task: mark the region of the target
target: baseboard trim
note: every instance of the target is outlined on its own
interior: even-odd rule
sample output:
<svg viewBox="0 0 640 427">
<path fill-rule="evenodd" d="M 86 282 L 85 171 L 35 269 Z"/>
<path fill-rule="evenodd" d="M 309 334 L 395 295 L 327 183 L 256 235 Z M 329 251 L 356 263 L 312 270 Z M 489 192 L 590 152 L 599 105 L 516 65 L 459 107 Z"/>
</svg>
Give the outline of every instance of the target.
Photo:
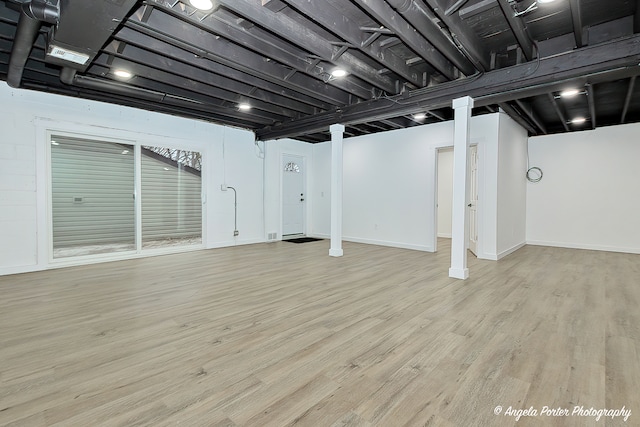
<svg viewBox="0 0 640 427">
<path fill-rule="evenodd" d="M 433 247 L 425 245 L 420 245 L 403 243 L 399 242 L 383 241 L 379 240 L 358 238 L 346 236 L 342 238 L 345 241 L 382 246 L 391 247 L 429 252 L 434 252 Z"/>
<path fill-rule="evenodd" d="M 600 251 L 612 252 L 621 253 L 640 254 L 640 248 L 632 248 L 618 247 L 602 245 L 580 244 L 561 242 L 549 241 L 531 240 L 527 240 L 526 244 L 536 246 L 543 246 L 564 248 L 573 249 L 578 249 Z"/>
<path fill-rule="evenodd" d="M 497 255 L 497 260 L 499 260 L 515 252 L 528 244 L 526 242 L 522 242 L 522 243 L 516 245 L 511 248 L 501 252 Z"/>
<path fill-rule="evenodd" d="M 469 278 L 469 269 L 467 268 L 462 269 L 456 268 L 450 268 L 449 271 L 449 277 L 457 279 L 465 280 Z"/>
<path fill-rule="evenodd" d="M 22 266 L 0 267 L 0 276 L 35 272 L 61 268 L 71 267 L 121 261 L 173 254 L 196 251 L 260 243 L 264 243 L 265 239 L 245 239 L 247 240 L 220 242 L 216 242 L 207 246 L 197 245 L 190 247 L 163 248 L 151 249 L 138 253 L 129 253 L 125 255 L 113 254 L 102 254 L 99 256 L 80 257 L 69 261 L 63 259 L 42 265 L 28 265 Z"/>
</svg>

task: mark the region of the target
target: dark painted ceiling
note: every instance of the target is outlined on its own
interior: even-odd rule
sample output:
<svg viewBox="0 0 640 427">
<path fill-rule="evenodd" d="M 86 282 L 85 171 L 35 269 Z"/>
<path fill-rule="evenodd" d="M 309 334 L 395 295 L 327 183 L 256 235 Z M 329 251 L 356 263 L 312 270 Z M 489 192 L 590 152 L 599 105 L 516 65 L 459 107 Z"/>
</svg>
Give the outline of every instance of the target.
<svg viewBox="0 0 640 427">
<path fill-rule="evenodd" d="M 0 3 L 0 77 L 14 86 L 119 104 L 252 129 L 260 139 L 291 137 L 311 142 L 329 141 L 328 126 L 333 123 L 345 124 L 348 137 L 452 119 L 451 99 L 468 95 L 477 99 L 474 114 L 494 112 L 501 108 L 525 127 L 531 135 L 582 130 L 640 120 L 640 101 L 634 80 L 640 71 L 640 13 L 636 0 L 556 0 L 550 3 L 532 1 L 478 0 L 214 0 L 210 10 L 198 10 L 187 0 L 40 0 L 22 1 L 6 0 Z M 560 97 L 561 90 L 576 88 L 579 93 L 571 98 Z M 117 69 L 127 69 L 134 77 L 122 78 L 114 74 Z M 330 73 L 338 67 L 349 72 L 346 77 L 335 77 Z M 243 102 L 252 106 L 248 111 L 238 108 Z M 584 123 L 570 122 L 582 116 Z"/>
</svg>

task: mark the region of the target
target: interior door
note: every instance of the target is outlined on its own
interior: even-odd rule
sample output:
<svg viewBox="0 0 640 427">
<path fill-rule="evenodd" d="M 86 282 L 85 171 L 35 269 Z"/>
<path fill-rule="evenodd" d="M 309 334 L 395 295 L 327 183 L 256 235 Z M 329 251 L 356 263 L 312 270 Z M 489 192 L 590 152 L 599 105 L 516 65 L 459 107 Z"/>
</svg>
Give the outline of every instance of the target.
<svg viewBox="0 0 640 427">
<path fill-rule="evenodd" d="M 478 154 L 477 145 L 470 146 L 470 200 L 468 205 L 469 209 L 469 250 L 475 255 L 477 255 L 478 226 L 477 221 L 478 186 Z"/>
<path fill-rule="evenodd" d="M 282 165 L 282 195 L 283 205 L 282 207 L 283 225 L 282 237 L 287 236 L 304 234 L 305 230 L 305 226 L 304 222 L 305 216 L 305 202 L 306 198 L 305 189 L 305 179 L 304 162 L 302 157 L 291 155 L 284 155 Z"/>
</svg>

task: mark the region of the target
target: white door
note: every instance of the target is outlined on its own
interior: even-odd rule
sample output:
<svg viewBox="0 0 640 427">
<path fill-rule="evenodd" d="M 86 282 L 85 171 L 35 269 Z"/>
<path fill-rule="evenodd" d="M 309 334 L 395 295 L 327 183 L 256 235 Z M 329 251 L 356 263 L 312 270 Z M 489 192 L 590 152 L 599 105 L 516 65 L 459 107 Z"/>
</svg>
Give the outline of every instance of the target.
<svg viewBox="0 0 640 427">
<path fill-rule="evenodd" d="M 305 179 L 304 162 L 302 157 L 290 155 L 284 155 L 282 165 L 282 198 L 283 204 L 282 208 L 283 224 L 283 236 L 304 234 L 305 202 L 306 198 L 305 189 Z"/>
<path fill-rule="evenodd" d="M 478 156 L 477 145 L 470 146 L 470 200 L 468 205 L 469 209 L 469 248 L 474 255 L 477 255 L 478 226 L 477 221 L 478 186 Z"/>
</svg>

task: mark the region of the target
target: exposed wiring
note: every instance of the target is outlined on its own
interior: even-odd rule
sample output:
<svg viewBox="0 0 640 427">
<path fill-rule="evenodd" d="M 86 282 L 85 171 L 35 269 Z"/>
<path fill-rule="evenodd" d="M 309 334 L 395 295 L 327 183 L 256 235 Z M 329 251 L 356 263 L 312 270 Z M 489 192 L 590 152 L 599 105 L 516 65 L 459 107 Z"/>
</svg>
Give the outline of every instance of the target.
<svg viewBox="0 0 640 427">
<path fill-rule="evenodd" d="M 226 184 L 226 162 L 225 155 L 226 147 L 225 149 L 226 139 L 226 126 L 224 126 L 223 129 L 222 146 L 223 176 L 223 184 Z"/>
<path fill-rule="evenodd" d="M 257 150 L 256 156 L 261 159 L 265 159 L 264 141 L 260 141 L 256 140 L 254 143 L 255 147 Z"/>
<path fill-rule="evenodd" d="M 527 170 L 526 176 L 528 181 L 534 183 L 541 181 L 543 174 L 542 170 L 538 167 L 532 167 Z"/>
<path fill-rule="evenodd" d="M 542 170 L 538 167 L 530 167 L 529 158 L 529 142 L 527 138 L 527 150 L 526 152 L 527 166 L 526 178 L 529 182 L 536 183 L 542 180 L 543 174 Z"/>
<path fill-rule="evenodd" d="M 537 9 L 537 1 L 534 1 L 533 3 L 524 10 L 519 12 L 515 10 L 514 11 L 514 15 L 515 17 L 519 17 L 524 15 L 532 11 Z"/>
<path fill-rule="evenodd" d="M 233 190 L 234 192 L 234 236 L 238 236 L 239 232 L 237 228 L 237 192 L 235 188 L 231 186 L 227 186 L 227 188 Z"/>
</svg>

